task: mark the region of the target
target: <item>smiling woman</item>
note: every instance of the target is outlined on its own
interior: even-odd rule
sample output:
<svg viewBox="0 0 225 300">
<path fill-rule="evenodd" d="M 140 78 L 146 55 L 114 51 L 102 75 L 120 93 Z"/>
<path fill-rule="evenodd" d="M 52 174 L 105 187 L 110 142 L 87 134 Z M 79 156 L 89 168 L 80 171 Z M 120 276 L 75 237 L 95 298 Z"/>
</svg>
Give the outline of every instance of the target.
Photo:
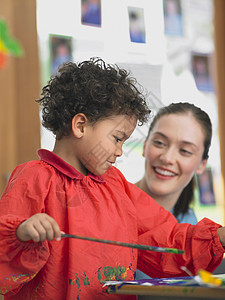
<svg viewBox="0 0 225 300">
<path fill-rule="evenodd" d="M 157 202 L 166 209 L 172 212 L 180 223 L 185 222 L 193 224 L 197 224 L 197 219 L 190 205 L 193 200 L 194 186 L 194 174 L 202 174 L 206 166 L 208 157 L 208 153 L 211 142 L 212 130 L 211 122 L 209 117 L 204 111 L 192 104 L 185 103 L 173 103 L 168 106 L 161 109 L 152 121 L 143 149 L 143 155 L 145 158 L 145 172 L 144 177 L 135 184 L 152 197 Z"/>
<path fill-rule="evenodd" d="M 193 225 L 197 224 L 197 219 L 195 214 L 190 206 L 193 201 L 194 191 L 194 174 L 202 174 L 206 166 L 208 158 L 208 153 L 211 142 L 212 132 L 212 126 L 209 116 L 199 108 L 192 104 L 184 103 L 173 103 L 168 106 L 161 108 L 151 123 L 147 137 L 144 144 L 143 155 L 145 158 L 145 173 L 142 179 L 135 184 L 149 195 L 159 204 L 174 215 L 179 223 L 189 223 Z M 147 278 L 145 274 L 137 270 L 137 279 Z"/>
</svg>

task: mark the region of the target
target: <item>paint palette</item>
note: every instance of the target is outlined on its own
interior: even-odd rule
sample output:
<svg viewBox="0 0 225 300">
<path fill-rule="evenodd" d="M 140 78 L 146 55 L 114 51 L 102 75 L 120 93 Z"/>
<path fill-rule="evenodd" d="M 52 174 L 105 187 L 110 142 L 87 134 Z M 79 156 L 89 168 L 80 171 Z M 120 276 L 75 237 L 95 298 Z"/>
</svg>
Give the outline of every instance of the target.
<svg viewBox="0 0 225 300">
<path fill-rule="evenodd" d="M 107 293 L 112 294 L 138 295 L 138 299 L 151 299 L 166 299 L 169 297 L 174 300 L 189 300 L 191 299 L 196 300 L 201 298 L 205 300 L 208 299 L 214 300 L 219 299 L 225 299 L 225 274 L 213 275 L 205 271 L 199 271 L 199 274 L 196 276 L 180 277 L 174 278 L 163 278 L 159 279 L 157 278 L 144 280 L 132 281 L 109 281 L 104 284 L 103 288 L 107 289 Z M 146 298 L 142 295 L 146 295 Z"/>
</svg>

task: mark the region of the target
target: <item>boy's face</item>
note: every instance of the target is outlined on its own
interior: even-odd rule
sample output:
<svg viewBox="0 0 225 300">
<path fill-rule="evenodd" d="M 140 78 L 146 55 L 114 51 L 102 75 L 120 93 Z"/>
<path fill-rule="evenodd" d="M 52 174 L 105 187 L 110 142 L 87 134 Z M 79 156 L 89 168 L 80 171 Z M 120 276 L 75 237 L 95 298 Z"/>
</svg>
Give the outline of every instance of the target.
<svg viewBox="0 0 225 300">
<path fill-rule="evenodd" d="M 118 115 L 99 121 L 93 125 L 89 125 L 85 128 L 85 132 L 83 137 L 81 150 L 79 154 L 79 159 L 81 164 L 85 168 L 92 173 L 96 175 L 101 175 L 105 173 L 116 161 L 116 159 L 122 155 L 122 147 L 124 143 L 130 136 L 136 127 L 137 121 L 136 117 L 131 117 L 124 115 Z"/>
</svg>

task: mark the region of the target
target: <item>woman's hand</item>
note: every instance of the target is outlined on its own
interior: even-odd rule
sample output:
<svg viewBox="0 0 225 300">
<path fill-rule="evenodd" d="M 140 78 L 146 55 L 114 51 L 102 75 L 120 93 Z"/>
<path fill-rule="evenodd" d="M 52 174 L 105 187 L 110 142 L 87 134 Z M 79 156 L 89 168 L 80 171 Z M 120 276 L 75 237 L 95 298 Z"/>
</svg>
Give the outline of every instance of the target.
<svg viewBox="0 0 225 300">
<path fill-rule="evenodd" d="M 25 242 L 25 241 L 34 240 L 32 241 L 37 242 L 41 241 L 42 242 L 47 239 L 49 241 L 53 240 L 55 238 L 58 242 L 61 238 L 61 232 L 59 227 L 57 223 L 53 218 L 48 215 L 44 213 L 39 213 L 34 215 L 19 225 L 16 232 L 18 240 Z"/>
<path fill-rule="evenodd" d="M 220 241 L 223 247 L 224 245 L 225 247 L 225 227 L 221 227 L 219 228 L 218 228 L 217 232 L 219 236 Z"/>
</svg>

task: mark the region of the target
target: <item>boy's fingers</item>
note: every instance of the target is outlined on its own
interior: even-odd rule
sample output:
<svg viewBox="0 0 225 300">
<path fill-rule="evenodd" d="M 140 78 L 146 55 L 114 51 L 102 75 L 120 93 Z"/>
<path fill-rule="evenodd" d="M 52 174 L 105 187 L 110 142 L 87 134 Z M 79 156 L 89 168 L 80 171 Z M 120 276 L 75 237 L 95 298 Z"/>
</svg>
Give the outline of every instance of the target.
<svg viewBox="0 0 225 300">
<path fill-rule="evenodd" d="M 47 239 L 49 241 L 54 239 L 59 240 L 61 239 L 61 232 L 59 226 L 55 220 L 53 218 L 46 214 L 37 214 L 35 215 L 34 215 L 29 219 L 20 224 L 17 230 L 17 236 L 19 240 L 23 241 L 34 240 L 32 241 L 37 242 L 41 241 L 42 242 Z"/>
<path fill-rule="evenodd" d="M 34 226 L 28 226 L 25 228 L 25 232 L 24 232 L 27 237 L 26 241 L 27 240 L 28 241 L 29 240 L 33 240 L 34 242 L 38 242 L 40 241 L 40 237 L 39 233 Z"/>
<path fill-rule="evenodd" d="M 40 236 L 38 232 L 35 233 L 31 235 L 31 239 L 35 242 L 39 242 L 40 240 Z"/>
<path fill-rule="evenodd" d="M 45 227 L 40 223 L 36 224 L 33 226 L 36 231 L 38 232 L 39 236 L 39 241 L 43 242 L 46 238 L 47 234 Z"/>
<path fill-rule="evenodd" d="M 49 241 L 53 239 L 54 237 L 54 232 L 51 222 L 48 220 L 44 220 L 46 219 L 42 220 L 41 219 L 41 223 L 45 231 L 46 235 L 46 239 Z"/>
<path fill-rule="evenodd" d="M 58 223 L 54 220 L 56 219 L 54 219 L 48 215 L 47 214 L 47 218 L 49 222 L 51 225 L 53 236 L 52 234 L 51 241 L 54 237 L 57 241 L 61 239 L 61 233 Z"/>
<path fill-rule="evenodd" d="M 56 221 L 54 221 L 53 228 L 54 232 L 54 236 L 57 241 L 61 240 L 61 232 L 59 227 Z"/>
<path fill-rule="evenodd" d="M 29 224 L 29 222 L 25 221 L 24 222 L 20 224 L 18 228 L 16 233 L 17 237 L 20 241 L 26 242 L 27 241 L 32 240 L 36 242 L 37 241 L 38 243 L 39 239 L 39 234 L 36 230 L 32 225 L 33 224 Z"/>
</svg>

